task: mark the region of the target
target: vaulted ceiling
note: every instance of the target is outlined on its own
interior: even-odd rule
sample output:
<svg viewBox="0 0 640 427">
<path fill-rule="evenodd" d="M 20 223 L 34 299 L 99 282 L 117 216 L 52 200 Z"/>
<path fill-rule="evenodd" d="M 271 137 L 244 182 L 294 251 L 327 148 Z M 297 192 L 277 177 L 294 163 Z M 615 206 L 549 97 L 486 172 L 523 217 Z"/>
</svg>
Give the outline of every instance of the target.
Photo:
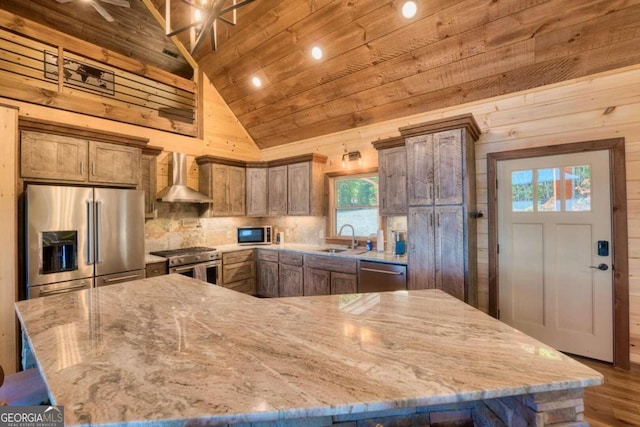
<svg viewBox="0 0 640 427">
<path fill-rule="evenodd" d="M 256 0 L 238 10 L 237 25 L 233 27 L 218 21 L 218 50 L 213 52 L 208 41 L 192 55 L 261 149 L 400 117 L 584 76 L 640 62 L 640 0 L 418 0 L 418 15 L 409 21 L 400 15 L 403 0 Z M 192 69 L 178 51 L 142 0 L 130 0 L 131 10 L 97 0 L 116 20 L 109 24 L 90 6 L 79 0 L 63 4 L 50 0 L 0 0 L 0 7 L 90 42 L 182 76 L 191 77 Z M 147 0 L 146 5 L 154 7 L 164 16 L 165 0 Z M 318 45 L 325 54 L 319 62 L 310 56 L 311 47 Z M 172 0 L 172 13 L 190 9 L 183 1 Z M 255 88 L 250 81 L 254 75 L 263 80 L 262 88 Z M 177 36 L 188 47 L 188 33 Z"/>
</svg>

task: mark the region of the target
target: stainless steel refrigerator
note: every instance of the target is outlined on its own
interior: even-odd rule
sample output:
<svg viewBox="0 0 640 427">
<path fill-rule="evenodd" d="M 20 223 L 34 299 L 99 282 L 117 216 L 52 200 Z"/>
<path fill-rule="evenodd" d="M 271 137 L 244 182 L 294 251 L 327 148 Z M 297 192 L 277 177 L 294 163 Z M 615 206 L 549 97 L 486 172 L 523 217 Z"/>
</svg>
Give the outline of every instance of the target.
<svg viewBox="0 0 640 427">
<path fill-rule="evenodd" d="M 32 298 L 144 278 L 144 194 L 143 190 L 39 185 L 28 185 L 25 194 L 26 219 L 25 223 L 27 284 L 27 297 Z"/>
</svg>

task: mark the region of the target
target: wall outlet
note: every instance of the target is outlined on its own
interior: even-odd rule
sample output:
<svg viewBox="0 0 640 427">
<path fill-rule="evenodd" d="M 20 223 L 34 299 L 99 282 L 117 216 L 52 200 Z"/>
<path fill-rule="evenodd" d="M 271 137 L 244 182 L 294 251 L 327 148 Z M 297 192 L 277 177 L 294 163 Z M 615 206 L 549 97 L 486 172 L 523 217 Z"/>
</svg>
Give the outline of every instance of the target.
<svg viewBox="0 0 640 427">
<path fill-rule="evenodd" d="M 227 230 L 226 234 L 226 238 L 229 239 L 233 238 L 232 237 L 232 230 Z"/>
<path fill-rule="evenodd" d="M 285 228 L 285 237 L 289 237 L 290 233 L 289 234 L 289 229 L 287 228 Z"/>
<path fill-rule="evenodd" d="M 318 238 L 320 238 L 320 239 L 324 238 L 324 231 L 325 230 L 322 229 L 318 230 Z"/>
</svg>

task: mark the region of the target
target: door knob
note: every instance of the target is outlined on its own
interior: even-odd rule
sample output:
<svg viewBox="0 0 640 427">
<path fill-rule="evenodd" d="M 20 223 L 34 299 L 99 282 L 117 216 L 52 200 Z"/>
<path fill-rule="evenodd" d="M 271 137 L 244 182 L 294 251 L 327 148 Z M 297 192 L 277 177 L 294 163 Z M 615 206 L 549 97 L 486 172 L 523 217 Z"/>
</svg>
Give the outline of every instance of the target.
<svg viewBox="0 0 640 427">
<path fill-rule="evenodd" d="M 606 264 L 602 263 L 597 266 L 590 266 L 591 269 L 597 269 L 603 271 L 605 271 L 609 269 L 609 266 Z"/>
</svg>

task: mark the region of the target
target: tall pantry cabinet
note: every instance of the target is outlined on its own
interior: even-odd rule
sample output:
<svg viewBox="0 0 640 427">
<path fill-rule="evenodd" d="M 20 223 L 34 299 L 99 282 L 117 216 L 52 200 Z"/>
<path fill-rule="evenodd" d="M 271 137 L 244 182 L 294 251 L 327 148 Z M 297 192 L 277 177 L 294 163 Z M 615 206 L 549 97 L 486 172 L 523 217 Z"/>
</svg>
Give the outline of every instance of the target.
<svg viewBox="0 0 640 427">
<path fill-rule="evenodd" d="M 478 126 L 471 115 L 463 115 L 399 129 L 406 154 L 406 210 L 408 229 L 408 289 L 438 288 L 472 305 L 477 306 L 477 267 L 475 166 L 474 145 L 480 134 Z M 373 143 L 379 150 L 387 147 L 396 150 L 400 142 L 398 138 Z M 390 177 L 395 174 L 383 170 L 381 163 L 379 173 Z M 381 184 L 381 198 L 385 194 Z"/>
</svg>

